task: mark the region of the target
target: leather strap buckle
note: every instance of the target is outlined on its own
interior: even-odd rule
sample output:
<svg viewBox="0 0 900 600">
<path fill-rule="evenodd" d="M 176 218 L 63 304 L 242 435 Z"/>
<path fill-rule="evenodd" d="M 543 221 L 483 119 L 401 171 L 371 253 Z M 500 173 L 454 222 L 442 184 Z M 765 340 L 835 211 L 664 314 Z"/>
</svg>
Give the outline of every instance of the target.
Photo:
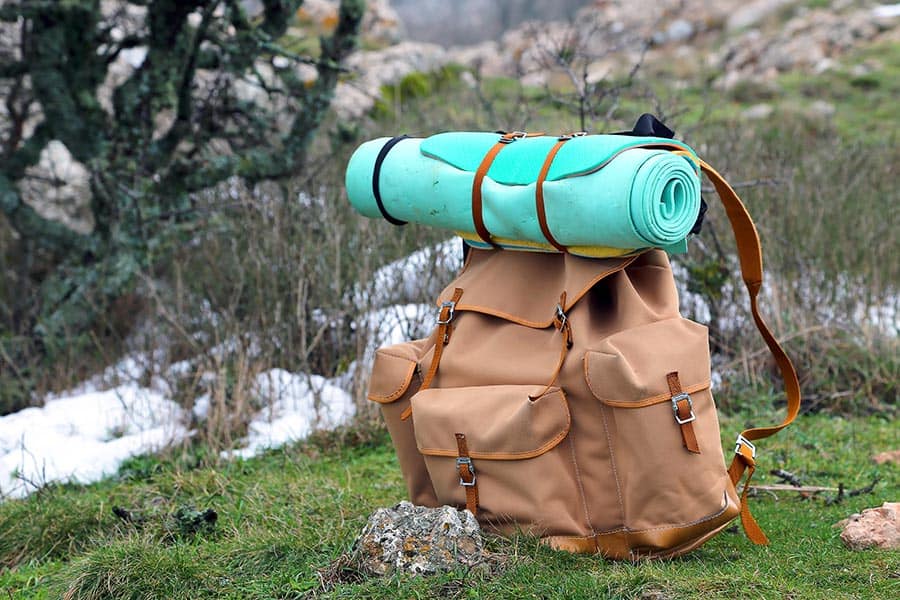
<svg viewBox="0 0 900 600">
<path fill-rule="evenodd" d="M 586 131 L 575 132 L 561 135 L 556 138 L 560 141 L 564 141 L 572 139 L 578 137 L 582 137 L 587 135 Z"/>
<path fill-rule="evenodd" d="M 557 304 L 555 311 L 555 315 L 556 323 L 558 330 L 562 331 L 566 327 L 568 318 L 561 305 Z"/>
<path fill-rule="evenodd" d="M 693 406 L 691 398 L 689 394 L 682 392 L 672 396 L 671 401 L 675 420 L 679 425 L 683 425 L 692 422 L 696 420 L 696 416 L 693 410 Z M 687 400 L 690 414 L 687 418 L 683 419 L 679 417 L 679 411 L 678 402 L 683 400 Z"/>
<path fill-rule="evenodd" d="M 445 325 L 449 324 L 452 320 L 454 316 L 456 303 L 455 301 L 444 301 L 441 305 L 436 321 L 437 325 Z M 446 308 L 448 311 L 447 316 L 444 318 L 441 316 Z"/>
<path fill-rule="evenodd" d="M 750 449 L 751 453 L 751 458 L 755 459 L 756 455 L 756 446 L 743 436 L 740 433 L 737 437 L 735 449 L 735 454 L 743 455 L 741 450 L 744 446 Z"/>
<path fill-rule="evenodd" d="M 474 487 L 476 484 L 476 476 L 474 467 L 470 457 L 456 457 L 456 463 L 457 469 L 460 470 L 460 467 L 464 465 L 468 467 L 468 469 L 472 476 L 472 481 L 466 482 L 460 475 L 459 484 L 464 487 Z"/>
<path fill-rule="evenodd" d="M 508 144 L 513 142 L 518 139 L 522 139 L 528 136 L 528 133 L 524 131 L 512 131 L 514 132 L 509 132 L 503 135 L 499 141 L 501 143 Z"/>
</svg>

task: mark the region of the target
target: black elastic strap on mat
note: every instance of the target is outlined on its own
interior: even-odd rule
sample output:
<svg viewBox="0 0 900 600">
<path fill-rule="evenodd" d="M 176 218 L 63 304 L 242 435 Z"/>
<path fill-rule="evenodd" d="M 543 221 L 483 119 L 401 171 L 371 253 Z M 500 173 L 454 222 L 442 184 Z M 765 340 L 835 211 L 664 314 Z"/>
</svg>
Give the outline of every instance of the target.
<svg viewBox="0 0 900 600">
<path fill-rule="evenodd" d="M 407 139 L 409 136 L 404 134 L 390 139 L 382 148 L 377 156 L 375 161 L 372 180 L 373 194 L 379 210 L 385 220 L 394 225 L 399 226 L 407 224 L 407 222 L 396 219 L 388 213 L 384 205 L 381 197 L 379 183 L 381 167 L 385 159 L 392 148 L 403 139 Z"/>
<path fill-rule="evenodd" d="M 644 113 L 638 119 L 631 131 L 621 133 L 625 135 L 666 138 L 670 139 L 674 138 L 675 132 L 650 113 Z"/>
</svg>

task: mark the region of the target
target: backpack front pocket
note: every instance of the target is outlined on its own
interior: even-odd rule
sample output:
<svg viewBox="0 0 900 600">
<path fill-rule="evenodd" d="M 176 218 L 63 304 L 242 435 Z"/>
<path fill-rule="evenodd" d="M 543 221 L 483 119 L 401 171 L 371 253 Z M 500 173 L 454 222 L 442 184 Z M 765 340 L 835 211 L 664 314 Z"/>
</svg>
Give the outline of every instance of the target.
<svg viewBox="0 0 900 600">
<path fill-rule="evenodd" d="M 583 530 L 586 522 L 584 500 L 569 432 L 571 421 L 567 400 L 562 390 L 538 385 L 496 385 L 422 390 L 412 397 L 416 442 L 424 458 L 439 502 L 464 507 L 467 503 L 467 487 L 477 488 L 477 512 L 479 520 L 497 529 L 509 531 L 517 526 L 532 533 L 547 535 Z M 459 436 L 463 436 L 464 444 L 461 450 Z M 461 472 L 461 465 L 470 470 Z"/>
<path fill-rule="evenodd" d="M 725 467 L 716 412 L 710 389 L 710 361 L 706 327 L 685 319 L 673 318 L 625 330 L 608 337 L 595 350 L 587 352 L 584 359 L 585 377 L 594 396 L 608 407 L 612 418 L 612 453 L 624 515 L 624 530 L 633 532 L 681 528 L 705 522 L 717 527 L 722 519 L 730 520 L 737 511 L 733 489 Z"/>
</svg>

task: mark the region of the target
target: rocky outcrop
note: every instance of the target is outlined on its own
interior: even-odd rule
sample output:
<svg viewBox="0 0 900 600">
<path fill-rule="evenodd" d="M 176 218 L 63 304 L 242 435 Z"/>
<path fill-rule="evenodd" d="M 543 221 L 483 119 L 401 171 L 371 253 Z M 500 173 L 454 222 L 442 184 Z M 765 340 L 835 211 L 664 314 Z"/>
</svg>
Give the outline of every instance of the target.
<svg viewBox="0 0 900 600">
<path fill-rule="evenodd" d="M 42 150 L 38 163 L 28 169 L 20 187 L 21 195 L 41 216 L 61 222 L 70 228 L 80 233 L 90 233 L 94 226 L 92 214 L 85 200 L 89 197 L 90 187 L 90 174 L 83 164 L 75 160 L 65 145 L 57 140 L 52 140 Z"/>
<path fill-rule="evenodd" d="M 416 72 L 433 72 L 445 65 L 449 59 L 447 52 L 441 46 L 420 42 L 403 42 L 381 50 L 356 53 L 349 58 L 347 65 L 351 72 L 350 76 L 338 84 L 332 106 L 342 119 L 356 119 L 368 112 L 380 96 L 382 86 L 398 82 L 408 74 Z"/>
<path fill-rule="evenodd" d="M 824 9 L 798 9 L 795 15 L 772 32 L 754 28 L 728 39 L 718 51 L 712 54 L 709 63 L 723 73 L 719 81 L 721 87 L 730 88 L 742 81 L 750 80 L 759 81 L 770 80 L 782 73 L 790 71 L 821 72 L 833 67 L 837 59 L 855 48 L 894 37 L 900 29 L 900 16 L 882 16 L 882 12 L 869 8 L 844 10 Z"/>
<path fill-rule="evenodd" d="M 390 509 L 384 508 L 378 509 L 370 516 L 367 524 L 356 542 L 351 560 L 362 570 L 375 575 L 383 575 L 398 571 L 419 575 L 440 573 L 461 567 L 472 567 L 482 562 L 484 552 L 480 528 L 473 514 L 466 510 L 461 511 L 449 506 L 430 508 L 415 505 L 405 501 Z"/>
<path fill-rule="evenodd" d="M 856 48 L 881 41 L 900 40 L 900 9 L 893 6 L 861 6 L 857 3 L 836 0 L 830 7 L 812 9 L 798 0 L 755 0 L 749 3 L 730 0 L 712 3 L 695 0 L 599 0 L 580 11 L 571 22 L 529 22 L 504 33 L 500 40 L 450 50 L 450 61 L 482 69 L 484 76 L 518 76 L 525 84 L 542 85 L 553 80 L 553 73 L 565 70 L 559 58 L 576 51 L 590 65 L 588 72 L 595 78 L 612 76 L 626 72 L 639 62 L 646 64 L 677 62 L 686 75 L 698 73 L 704 66 L 721 72 L 716 84 L 727 89 L 742 81 L 769 81 L 786 71 L 820 72 L 834 67 L 842 56 Z"/>
<path fill-rule="evenodd" d="M 399 42 L 402 38 L 404 33 L 403 25 L 397 13 L 388 0 L 367 0 L 366 7 L 366 12 L 362 22 L 360 34 L 365 45 L 387 45 Z M 300 22 L 311 25 L 317 32 L 327 32 L 332 30 L 338 22 L 339 0 L 304 0 L 297 15 Z"/>
</svg>

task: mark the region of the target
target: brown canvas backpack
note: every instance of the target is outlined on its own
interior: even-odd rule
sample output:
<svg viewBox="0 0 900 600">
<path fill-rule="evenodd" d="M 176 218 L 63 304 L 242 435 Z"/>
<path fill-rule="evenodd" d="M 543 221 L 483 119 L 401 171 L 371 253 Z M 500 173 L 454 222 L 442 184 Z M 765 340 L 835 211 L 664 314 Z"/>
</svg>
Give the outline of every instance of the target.
<svg viewBox="0 0 900 600">
<path fill-rule="evenodd" d="M 710 389 L 710 354 L 706 327 L 681 317 L 673 275 L 666 253 L 658 249 L 620 258 L 584 258 L 566 254 L 471 249 L 461 274 L 436 298 L 437 328 L 430 337 L 377 350 L 367 398 L 380 404 L 412 502 L 428 506 L 451 505 L 472 510 L 485 528 L 504 534 L 523 530 L 555 548 L 576 552 L 595 552 L 614 559 L 675 556 L 693 549 L 726 527 L 739 513 L 747 535 L 756 543 L 768 542 L 747 508 L 748 482 L 754 471 L 755 440 L 772 435 L 795 419 L 800 405 L 799 384 L 792 364 L 758 313 L 757 298 L 762 281 L 762 259 L 758 235 L 750 216 L 732 188 L 704 162 L 701 167 L 714 184 L 736 236 L 743 279 L 748 289 L 752 315 L 783 376 L 789 409 L 781 425 L 745 430 L 738 437 L 730 468 L 726 468 L 715 405 Z M 747 476 L 741 496 L 735 489 L 746 470 Z"/>
</svg>

